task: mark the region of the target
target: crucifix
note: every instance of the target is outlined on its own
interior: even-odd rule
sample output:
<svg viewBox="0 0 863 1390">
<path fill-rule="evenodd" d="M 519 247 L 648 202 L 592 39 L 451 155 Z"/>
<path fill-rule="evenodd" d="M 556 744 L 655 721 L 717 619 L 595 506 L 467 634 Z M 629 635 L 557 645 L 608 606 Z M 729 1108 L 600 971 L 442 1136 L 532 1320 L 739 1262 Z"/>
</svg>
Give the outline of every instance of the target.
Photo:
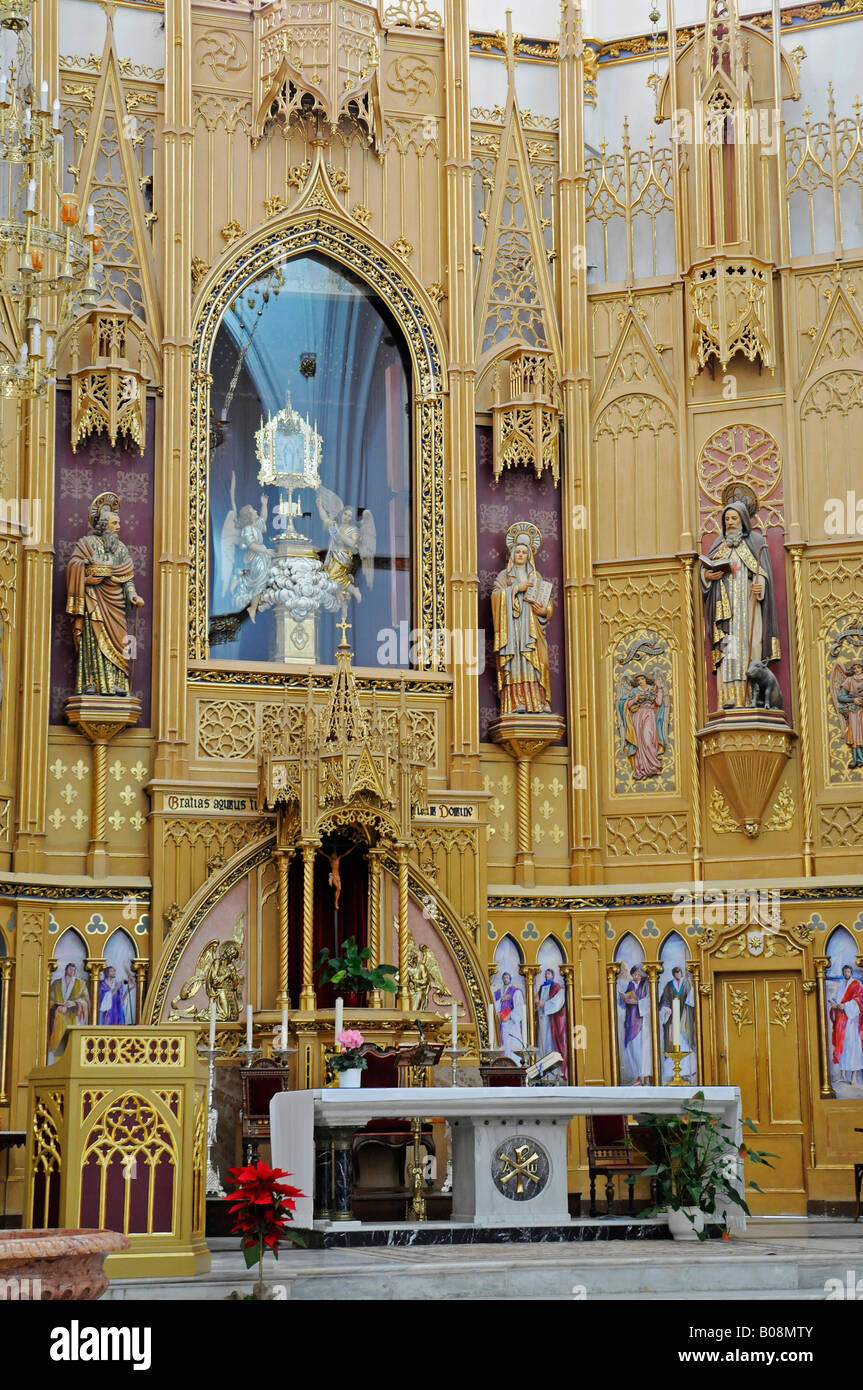
<svg viewBox="0 0 863 1390">
<path fill-rule="evenodd" d="M 335 625 L 342 633 L 341 647 L 345 648 L 349 645 L 347 641 L 347 630 L 351 628 L 352 624 L 347 621 L 347 609 L 343 606 L 341 621 Z"/>
</svg>

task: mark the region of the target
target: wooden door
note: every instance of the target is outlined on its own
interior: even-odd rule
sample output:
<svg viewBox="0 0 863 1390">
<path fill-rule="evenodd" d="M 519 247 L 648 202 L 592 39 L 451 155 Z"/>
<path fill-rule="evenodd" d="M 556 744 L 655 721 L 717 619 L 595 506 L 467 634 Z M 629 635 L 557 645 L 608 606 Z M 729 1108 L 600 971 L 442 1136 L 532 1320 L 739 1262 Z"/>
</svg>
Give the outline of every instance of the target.
<svg viewBox="0 0 863 1390">
<path fill-rule="evenodd" d="M 716 974 L 714 985 L 717 1007 L 718 1076 L 720 1084 L 735 1085 L 741 1089 L 742 1113 L 757 1125 L 757 1137 L 744 1129 L 744 1142 L 774 1155 L 772 1169 L 759 1165 L 746 1164 L 746 1179 L 757 1182 L 764 1195 L 747 1190 L 747 1201 L 753 1214 L 806 1214 L 807 1096 L 804 1043 L 804 1005 L 800 975 L 794 972 L 764 972 Z"/>
</svg>

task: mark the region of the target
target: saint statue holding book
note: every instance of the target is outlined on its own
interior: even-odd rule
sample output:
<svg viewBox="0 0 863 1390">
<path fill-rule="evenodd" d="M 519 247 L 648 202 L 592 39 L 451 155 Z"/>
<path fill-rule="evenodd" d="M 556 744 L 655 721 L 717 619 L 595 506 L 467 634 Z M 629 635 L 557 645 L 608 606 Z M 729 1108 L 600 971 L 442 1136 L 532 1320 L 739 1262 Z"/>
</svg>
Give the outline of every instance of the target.
<svg viewBox="0 0 863 1390">
<path fill-rule="evenodd" d="M 509 557 L 508 567 L 497 575 L 491 595 L 498 690 L 501 715 L 549 712 L 551 695 L 546 628 L 552 613 L 551 583 L 542 579 L 535 566 L 535 557 L 541 545 L 541 533 L 532 523 L 517 522 L 507 531 L 506 544 Z"/>
<path fill-rule="evenodd" d="M 754 676 L 762 672 L 765 678 L 773 678 L 765 666 L 780 659 L 780 650 L 772 570 L 765 536 L 752 530 L 752 521 L 758 509 L 757 497 L 747 485 L 735 483 L 728 486 L 723 495 L 722 534 L 714 543 L 707 556 L 702 556 L 700 575 L 713 664 L 716 675 L 718 708 L 726 710 L 743 707 L 752 702 L 750 686 Z"/>
</svg>

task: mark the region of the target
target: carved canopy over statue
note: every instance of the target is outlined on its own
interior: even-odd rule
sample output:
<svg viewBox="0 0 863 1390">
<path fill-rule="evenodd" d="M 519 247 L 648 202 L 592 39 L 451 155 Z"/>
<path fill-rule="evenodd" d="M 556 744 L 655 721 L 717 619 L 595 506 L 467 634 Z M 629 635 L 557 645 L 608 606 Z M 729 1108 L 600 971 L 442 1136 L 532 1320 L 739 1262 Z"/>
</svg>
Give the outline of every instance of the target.
<svg viewBox="0 0 863 1390">
<path fill-rule="evenodd" d="M 549 712 L 551 695 L 546 629 L 553 610 L 550 584 L 544 581 L 535 566 L 535 557 L 541 545 L 541 534 L 532 523 L 518 522 L 509 528 L 506 538 L 509 561 L 506 569 L 498 574 L 491 594 L 498 690 L 501 715 Z"/>
<path fill-rule="evenodd" d="M 723 494 L 722 534 L 714 543 L 707 557 L 703 557 L 700 576 L 717 687 L 718 709 L 734 709 L 757 703 L 782 708 L 778 684 L 768 665 L 779 660 L 781 654 L 776 613 L 774 580 L 765 536 L 752 530 L 752 520 L 758 509 L 758 499 L 746 484 L 730 484 Z"/>
<path fill-rule="evenodd" d="M 128 696 L 130 661 L 134 654 L 127 623 L 128 609 L 142 607 L 145 602 L 135 590 L 132 561 L 128 549 L 120 539 L 119 497 L 112 493 L 101 493 L 93 500 L 89 508 L 90 532 L 76 542 L 66 569 L 67 602 L 66 611 L 71 616 L 77 660 L 75 694 Z"/>
</svg>

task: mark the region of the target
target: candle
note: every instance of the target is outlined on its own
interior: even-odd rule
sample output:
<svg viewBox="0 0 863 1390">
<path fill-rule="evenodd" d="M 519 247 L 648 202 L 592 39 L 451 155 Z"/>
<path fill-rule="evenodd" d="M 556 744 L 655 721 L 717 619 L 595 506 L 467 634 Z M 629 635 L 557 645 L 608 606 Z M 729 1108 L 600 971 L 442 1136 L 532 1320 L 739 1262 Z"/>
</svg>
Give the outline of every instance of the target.
<svg viewBox="0 0 863 1390">
<path fill-rule="evenodd" d="M 253 1045 L 253 1012 L 251 1004 L 247 1004 L 246 1011 L 246 1045 L 247 1049 L 251 1050 Z"/>
<path fill-rule="evenodd" d="M 35 178 L 31 178 L 28 183 L 28 191 L 27 196 L 26 211 L 31 213 L 35 212 L 35 205 L 37 184 Z"/>
<path fill-rule="evenodd" d="M 680 1000 L 675 996 L 672 1001 L 672 1047 L 680 1047 Z"/>
<path fill-rule="evenodd" d="M 49 370 L 54 366 L 55 348 L 55 340 L 53 334 L 46 335 L 46 366 Z"/>
<path fill-rule="evenodd" d="M 86 216 L 86 234 L 91 236 L 94 231 L 95 225 L 95 209 L 92 204 L 88 206 Z"/>
<path fill-rule="evenodd" d="M 335 1044 L 338 1051 L 340 1049 L 339 1036 L 343 1029 L 344 1000 L 340 995 L 336 1000 L 335 1005 Z"/>
<path fill-rule="evenodd" d="M 31 110 L 28 106 L 25 110 L 23 121 L 23 126 L 25 137 L 29 138 L 31 131 Z"/>
<path fill-rule="evenodd" d="M 283 1006 L 281 1012 L 281 1033 L 282 1037 L 281 1044 L 282 1049 L 286 1049 L 288 1045 L 288 1010 L 286 1006 Z"/>
<path fill-rule="evenodd" d="M 457 1011 L 458 1007 L 455 999 L 453 999 L 451 1005 L 451 1038 L 450 1049 L 452 1053 L 455 1053 L 457 1046 Z"/>
<path fill-rule="evenodd" d="M 49 85 L 47 81 L 42 81 L 40 88 L 40 110 L 45 113 L 49 108 Z"/>
<path fill-rule="evenodd" d="M 31 323 L 31 355 L 38 358 L 41 352 L 41 324 L 37 319 Z"/>
<path fill-rule="evenodd" d="M 209 1027 L 209 1048 L 211 1051 L 215 1049 L 216 1016 L 216 1003 L 213 999 L 210 1004 Z"/>
<path fill-rule="evenodd" d="M 56 132 L 60 132 L 61 126 L 61 107 L 59 98 L 54 100 L 53 107 L 53 130 Z"/>
<path fill-rule="evenodd" d="M 5 71 L 0 74 L 0 103 L 6 104 L 8 99 L 8 79 Z"/>
</svg>

